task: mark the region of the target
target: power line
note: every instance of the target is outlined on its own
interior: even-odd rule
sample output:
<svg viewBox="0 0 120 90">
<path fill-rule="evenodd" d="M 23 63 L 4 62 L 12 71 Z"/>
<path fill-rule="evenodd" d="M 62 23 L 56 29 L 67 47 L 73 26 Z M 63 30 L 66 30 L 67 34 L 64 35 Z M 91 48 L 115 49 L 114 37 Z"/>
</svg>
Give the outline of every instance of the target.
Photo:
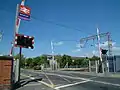
<svg viewBox="0 0 120 90">
<path fill-rule="evenodd" d="M 78 40 L 58 40 L 60 41 L 71 42 L 81 42 Z"/>
<path fill-rule="evenodd" d="M 3 31 L 1 29 L 0 34 L 0 42 L 3 38 Z"/>
<path fill-rule="evenodd" d="M 31 16 L 31 18 L 39 21 L 48 23 L 53 24 L 57 26 L 58 26 L 71 29 L 74 30 L 82 32 L 85 34 L 91 34 L 93 33 L 83 31 L 83 30 L 76 28 L 71 27 L 63 24 L 53 22 L 53 21 L 44 20 L 39 18 L 39 19 L 33 16 Z M 10 11 L 5 9 L 3 9 L 1 10 L 9 12 L 14 13 Z"/>
<path fill-rule="evenodd" d="M 53 24 L 57 26 L 58 26 L 71 29 L 74 30 L 82 32 L 86 34 L 91 34 L 93 33 L 87 32 L 86 32 L 82 30 L 75 28 L 62 24 L 53 22 L 54 21 L 51 21 L 40 19 L 37 18 L 32 16 L 32 18 L 39 21 L 48 23 Z"/>
</svg>

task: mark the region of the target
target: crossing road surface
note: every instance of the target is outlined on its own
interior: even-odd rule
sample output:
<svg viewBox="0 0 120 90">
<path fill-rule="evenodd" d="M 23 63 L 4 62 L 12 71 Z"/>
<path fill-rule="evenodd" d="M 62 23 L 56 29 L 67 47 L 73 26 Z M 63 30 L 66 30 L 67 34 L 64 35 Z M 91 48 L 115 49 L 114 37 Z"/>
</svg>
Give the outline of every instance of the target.
<svg viewBox="0 0 120 90">
<path fill-rule="evenodd" d="M 120 90 L 120 78 L 115 78 L 101 77 L 86 75 L 78 73 L 71 72 L 67 71 L 65 73 L 65 71 L 45 72 L 36 71 L 30 70 L 22 70 L 21 73 L 21 75 L 23 79 L 20 81 L 27 81 L 27 80 L 30 82 L 17 89 L 18 90 Z M 31 81 L 36 78 L 43 78 L 42 81 Z"/>
</svg>

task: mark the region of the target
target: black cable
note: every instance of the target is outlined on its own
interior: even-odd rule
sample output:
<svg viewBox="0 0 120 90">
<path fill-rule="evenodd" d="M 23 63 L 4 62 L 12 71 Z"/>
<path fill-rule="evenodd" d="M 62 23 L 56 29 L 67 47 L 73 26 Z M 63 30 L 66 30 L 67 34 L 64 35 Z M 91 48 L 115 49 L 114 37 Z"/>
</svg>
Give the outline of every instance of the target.
<svg viewBox="0 0 120 90">
<path fill-rule="evenodd" d="M 58 41 L 70 42 L 81 42 L 78 40 L 60 40 Z"/>
<path fill-rule="evenodd" d="M 36 18 L 37 17 L 31 16 L 31 18 L 39 21 L 48 23 L 56 25 L 62 27 L 67 28 L 78 31 L 82 32 L 86 34 L 93 34 L 89 32 L 86 32 L 82 30 L 75 28 L 65 25 L 56 23 L 52 21 L 45 20 Z M 14 13 L 10 11 L 5 9 L 3 9 L 1 10 L 9 12 Z"/>
<path fill-rule="evenodd" d="M 86 34 L 93 34 L 89 32 L 85 32 L 82 30 L 75 28 L 65 25 L 56 23 L 52 21 L 42 20 L 44 19 L 39 19 L 35 17 L 31 16 L 31 18 L 32 18 L 39 21 L 48 23 L 56 25 L 62 27 L 67 28 L 78 31 L 82 32 Z"/>
</svg>

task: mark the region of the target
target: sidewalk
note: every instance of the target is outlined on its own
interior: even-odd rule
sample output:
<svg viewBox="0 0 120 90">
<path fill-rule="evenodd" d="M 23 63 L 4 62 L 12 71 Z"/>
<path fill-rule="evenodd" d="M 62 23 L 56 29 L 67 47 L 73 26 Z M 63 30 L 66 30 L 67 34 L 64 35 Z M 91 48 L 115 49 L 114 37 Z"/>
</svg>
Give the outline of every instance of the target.
<svg viewBox="0 0 120 90">
<path fill-rule="evenodd" d="M 110 75 L 113 77 L 120 78 L 120 73 L 116 73 L 114 74 Z"/>
</svg>

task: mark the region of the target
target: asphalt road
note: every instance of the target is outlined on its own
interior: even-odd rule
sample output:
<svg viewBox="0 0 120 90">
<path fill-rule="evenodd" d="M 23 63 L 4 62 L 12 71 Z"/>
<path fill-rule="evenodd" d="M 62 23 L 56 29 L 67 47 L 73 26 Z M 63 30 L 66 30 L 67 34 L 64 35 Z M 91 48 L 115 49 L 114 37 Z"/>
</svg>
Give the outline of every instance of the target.
<svg viewBox="0 0 120 90">
<path fill-rule="evenodd" d="M 18 90 L 120 90 L 120 78 L 100 77 L 88 75 L 66 71 L 62 72 L 60 71 L 52 72 L 48 71 L 50 72 L 42 72 L 30 70 L 22 70 L 21 73 L 21 82 L 24 81 L 28 81 L 30 82 L 23 85 L 23 86 L 17 89 Z M 32 80 L 36 78 L 43 78 L 42 81 L 34 81 Z"/>
</svg>

